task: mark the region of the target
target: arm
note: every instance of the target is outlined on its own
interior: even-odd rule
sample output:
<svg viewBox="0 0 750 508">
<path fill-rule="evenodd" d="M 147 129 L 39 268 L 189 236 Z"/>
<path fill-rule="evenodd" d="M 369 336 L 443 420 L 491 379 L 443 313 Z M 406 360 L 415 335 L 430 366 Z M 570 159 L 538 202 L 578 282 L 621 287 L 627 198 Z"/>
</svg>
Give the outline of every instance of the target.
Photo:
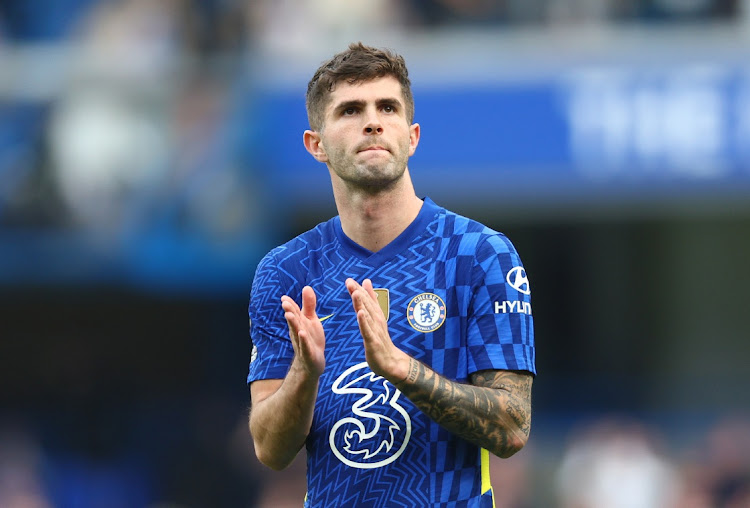
<svg viewBox="0 0 750 508">
<path fill-rule="evenodd" d="M 530 429 L 530 402 L 532 375 L 528 373 L 498 370 L 487 370 L 474 373 L 471 377 L 471 384 L 453 382 L 438 374 L 417 360 L 409 358 L 409 372 L 405 380 L 393 384 L 418 407 L 435 421 L 458 436 L 488 450 L 501 458 L 508 458 L 521 449 L 527 442 Z"/>
<path fill-rule="evenodd" d="M 353 302 L 364 343 L 367 361 L 373 372 L 386 378 L 417 406 L 435 421 L 453 433 L 504 458 L 509 457 L 522 448 L 527 441 L 530 428 L 530 399 L 532 374 L 509 371 L 480 371 L 471 376 L 471 385 L 448 380 L 397 348 L 391 341 L 383 314 L 377 303 L 377 297 L 369 280 L 365 280 L 362 286 L 349 278 L 347 285 Z"/>
<path fill-rule="evenodd" d="M 249 417 L 249 425 L 258 459 L 272 469 L 281 470 L 290 464 L 303 445 L 311 427 L 318 386 L 318 380 L 325 367 L 324 349 L 325 341 L 323 329 L 315 312 L 316 297 L 311 287 L 304 287 L 302 294 L 302 309 L 288 296 L 282 297 L 282 305 L 289 328 L 289 332 L 295 355 L 286 377 L 282 380 L 275 379 L 256 381 L 251 384 L 252 408 Z"/>
</svg>

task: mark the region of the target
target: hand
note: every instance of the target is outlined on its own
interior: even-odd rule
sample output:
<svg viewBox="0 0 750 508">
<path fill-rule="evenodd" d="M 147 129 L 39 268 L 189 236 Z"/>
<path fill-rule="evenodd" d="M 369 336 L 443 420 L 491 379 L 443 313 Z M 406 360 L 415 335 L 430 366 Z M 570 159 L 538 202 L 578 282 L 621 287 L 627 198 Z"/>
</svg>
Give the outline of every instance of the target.
<svg viewBox="0 0 750 508">
<path fill-rule="evenodd" d="M 410 357 L 394 345 L 390 337 L 385 317 L 377 299 L 371 280 L 365 279 L 361 285 L 349 277 L 346 281 L 346 287 L 350 294 L 363 340 L 365 349 L 366 359 L 372 371 L 376 374 L 382 376 L 395 384 L 406 378 L 408 372 Z"/>
<path fill-rule="evenodd" d="M 291 369 L 298 371 L 317 378 L 323 373 L 325 366 L 325 334 L 321 323 L 315 311 L 316 303 L 316 296 L 314 290 L 309 286 L 305 286 L 302 291 L 302 310 L 294 300 L 286 295 L 282 296 L 282 308 L 285 312 L 285 318 L 289 328 L 289 332 L 295 354 Z"/>
</svg>

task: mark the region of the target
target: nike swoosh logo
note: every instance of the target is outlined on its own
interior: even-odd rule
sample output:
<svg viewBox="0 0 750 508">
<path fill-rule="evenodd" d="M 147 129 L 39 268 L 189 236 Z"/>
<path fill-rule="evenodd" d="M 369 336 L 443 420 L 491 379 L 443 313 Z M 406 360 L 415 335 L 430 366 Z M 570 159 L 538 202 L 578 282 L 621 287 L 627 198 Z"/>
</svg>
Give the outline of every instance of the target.
<svg viewBox="0 0 750 508">
<path fill-rule="evenodd" d="M 332 314 L 319 318 L 319 321 L 322 322 L 334 316 L 334 314 Z"/>
</svg>

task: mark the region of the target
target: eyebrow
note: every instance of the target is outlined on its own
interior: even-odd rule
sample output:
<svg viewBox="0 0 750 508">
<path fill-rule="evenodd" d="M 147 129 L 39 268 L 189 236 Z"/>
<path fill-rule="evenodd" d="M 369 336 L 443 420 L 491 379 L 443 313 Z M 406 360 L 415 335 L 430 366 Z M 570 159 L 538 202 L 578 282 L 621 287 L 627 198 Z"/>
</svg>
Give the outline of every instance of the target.
<svg viewBox="0 0 750 508">
<path fill-rule="evenodd" d="M 362 108 L 366 105 L 366 101 L 360 100 L 349 100 L 337 104 L 334 108 L 334 113 L 338 113 L 350 108 Z M 398 108 L 404 107 L 399 99 L 390 97 L 376 99 L 376 106 L 380 107 L 385 106 L 392 106 Z"/>
</svg>

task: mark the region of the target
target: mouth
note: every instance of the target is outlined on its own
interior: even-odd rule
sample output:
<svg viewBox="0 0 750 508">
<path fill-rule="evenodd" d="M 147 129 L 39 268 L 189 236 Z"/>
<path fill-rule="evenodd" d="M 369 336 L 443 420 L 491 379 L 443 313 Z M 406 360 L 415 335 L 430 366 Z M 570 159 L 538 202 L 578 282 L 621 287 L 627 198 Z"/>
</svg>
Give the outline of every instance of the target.
<svg viewBox="0 0 750 508">
<path fill-rule="evenodd" d="M 374 145 L 376 146 L 369 146 L 358 150 L 358 153 L 364 152 L 377 151 L 385 151 L 389 152 L 389 150 L 388 149 L 384 147 L 379 145 Z"/>
</svg>

